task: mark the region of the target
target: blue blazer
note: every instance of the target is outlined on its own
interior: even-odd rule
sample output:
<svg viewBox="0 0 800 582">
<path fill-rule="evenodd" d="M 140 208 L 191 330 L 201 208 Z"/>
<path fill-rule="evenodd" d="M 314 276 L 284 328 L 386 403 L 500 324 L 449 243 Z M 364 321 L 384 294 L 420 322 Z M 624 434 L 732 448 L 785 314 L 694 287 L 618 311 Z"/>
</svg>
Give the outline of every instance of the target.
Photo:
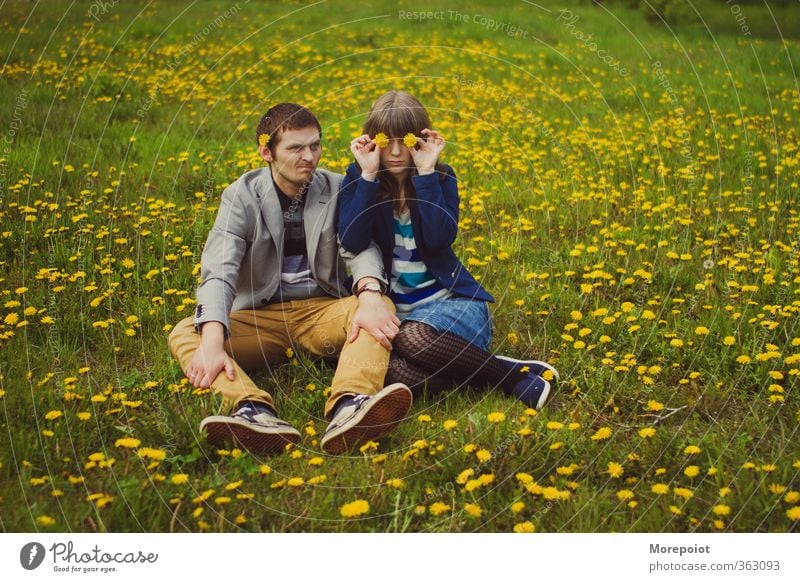
<svg viewBox="0 0 800 582">
<path fill-rule="evenodd" d="M 459 198 L 456 177 L 451 167 L 444 166 L 445 173 L 441 175 L 435 173 L 411 177 L 417 195 L 408 199 L 413 233 L 420 256 L 433 276 L 441 285 L 457 295 L 483 301 L 493 302 L 494 298 L 479 284 L 459 260 L 451 248 L 458 231 Z M 360 169 L 353 163 L 348 168 L 338 196 L 339 215 L 338 230 L 341 248 L 346 252 L 358 253 L 369 247 L 373 240 L 380 249 L 387 275 L 391 273 L 395 241 L 393 217 L 393 200 L 378 200 L 379 181 L 372 182 L 362 179 Z"/>
</svg>

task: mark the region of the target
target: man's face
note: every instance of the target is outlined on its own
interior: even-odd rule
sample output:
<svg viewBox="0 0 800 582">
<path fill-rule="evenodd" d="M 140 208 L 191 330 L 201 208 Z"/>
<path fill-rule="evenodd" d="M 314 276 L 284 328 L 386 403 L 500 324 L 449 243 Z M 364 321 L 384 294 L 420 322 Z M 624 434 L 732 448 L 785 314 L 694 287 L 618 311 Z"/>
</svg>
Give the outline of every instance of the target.
<svg viewBox="0 0 800 582">
<path fill-rule="evenodd" d="M 311 126 L 306 128 L 286 130 L 281 133 L 274 148 L 274 153 L 266 147 L 259 147 L 262 158 L 271 164 L 273 176 L 278 179 L 300 187 L 309 182 L 312 178 L 321 157 L 321 136 L 316 127 Z"/>
</svg>

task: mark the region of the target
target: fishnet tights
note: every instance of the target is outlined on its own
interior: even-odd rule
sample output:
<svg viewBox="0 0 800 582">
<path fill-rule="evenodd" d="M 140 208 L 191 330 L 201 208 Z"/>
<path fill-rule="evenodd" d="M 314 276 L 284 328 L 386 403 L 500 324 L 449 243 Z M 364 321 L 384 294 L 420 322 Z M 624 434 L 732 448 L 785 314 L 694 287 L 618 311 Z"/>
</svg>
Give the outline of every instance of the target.
<svg viewBox="0 0 800 582">
<path fill-rule="evenodd" d="M 429 325 L 414 321 L 403 322 L 393 342 L 393 349 L 386 383 L 403 382 L 411 388 L 415 385 L 418 391 L 427 380 L 428 390 L 441 390 L 450 386 L 455 382 L 468 382 L 478 385 L 497 385 L 502 387 L 505 392 L 510 393 L 517 379 L 512 365 L 496 358 L 489 353 L 471 344 L 457 335 L 447 332 L 439 332 Z"/>
</svg>

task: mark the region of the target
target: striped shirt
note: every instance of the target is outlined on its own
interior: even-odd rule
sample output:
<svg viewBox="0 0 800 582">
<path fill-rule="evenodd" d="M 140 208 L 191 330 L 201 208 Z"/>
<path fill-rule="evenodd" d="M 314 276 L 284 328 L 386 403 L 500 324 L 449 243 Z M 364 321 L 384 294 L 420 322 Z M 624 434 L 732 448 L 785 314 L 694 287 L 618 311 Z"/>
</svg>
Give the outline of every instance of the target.
<svg viewBox="0 0 800 582">
<path fill-rule="evenodd" d="M 283 214 L 284 232 L 282 266 L 279 287 L 269 303 L 278 303 L 287 301 L 305 299 L 325 295 L 314 278 L 310 268 L 306 244 L 303 213 L 305 201 L 305 195 L 292 199 L 275 187 Z"/>
<path fill-rule="evenodd" d="M 392 271 L 392 279 L 389 296 L 395 304 L 398 313 L 408 313 L 416 307 L 438 299 L 450 297 L 452 293 L 438 282 L 427 269 L 418 252 L 412 229 L 410 211 L 406 210 L 401 216 L 394 212 L 394 225 L 395 243 L 393 252 Z"/>
</svg>

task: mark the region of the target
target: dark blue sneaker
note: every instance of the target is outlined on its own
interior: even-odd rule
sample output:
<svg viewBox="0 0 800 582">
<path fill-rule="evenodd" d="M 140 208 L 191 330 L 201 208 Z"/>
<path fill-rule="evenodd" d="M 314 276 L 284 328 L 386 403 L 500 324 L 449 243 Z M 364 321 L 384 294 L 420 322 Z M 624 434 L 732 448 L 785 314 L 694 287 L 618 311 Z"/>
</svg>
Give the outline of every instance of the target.
<svg viewBox="0 0 800 582">
<path fill-rule="evenodd" d="M 504 356 L 494 356 L 498 359 L 512 364 L 521 372 L 523 367 L 528 367 L 530 373 L 541 376 L 548 371 L 552 374 L 552 377 L 543 378 L 546 380 L 558 382 L 560 378 L 558 371 L 551 365 L 545 362 L 536 360 L 522 360 Z"/>
<path fill-rule="evenodd" d="M 283 452 L 287 444 L 300 441 L 300 433 L 290 425 L 276 416 L 264 405 L 244 402 L 232 416 L 211 416 L 204 419 L 200 424 L 200 430 L 207 433 L 209 442 L 216 446 L 223 446 L 231 443 L 240 445 L 249 452 L 256 455 L 269 455 Z"/>
<path fill-rule="evenodd" d="M 529 407 L 538 411 L 544 406 L 550 394 L 551 386 L 549 382 L 536 374 L 529 372 L 524 378 L 516 383 L 510 393 Z"/>
<path fill-rule="evenodd" d="M 376 441 L 389 433 L 406 417 L 413 400 L 412 393 L 405 384 L 395 383 L 385 387 L 374 396 L 360 395 L 353 396 L 336 408 L 320 443 L 323 449 L 330 454 L 340 454 L 370 440 Z"/>
</svg>

